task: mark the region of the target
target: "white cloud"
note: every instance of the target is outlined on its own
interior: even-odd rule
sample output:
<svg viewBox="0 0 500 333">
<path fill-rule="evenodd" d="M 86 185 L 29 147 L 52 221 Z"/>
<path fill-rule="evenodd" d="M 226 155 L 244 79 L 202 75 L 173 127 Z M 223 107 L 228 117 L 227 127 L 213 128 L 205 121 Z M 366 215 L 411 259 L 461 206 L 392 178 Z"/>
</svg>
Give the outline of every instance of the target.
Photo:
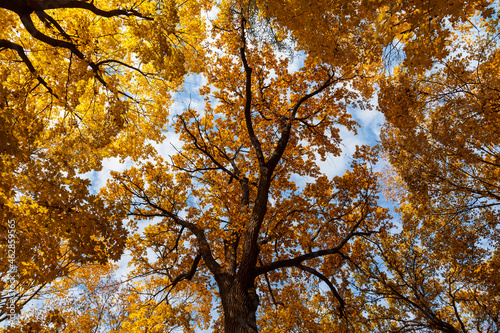
<svg viewBox="0 0 500 333">
<path fill-rule="evenodd" d="M 374 109 L 367 109 L 363 110 L 359 109 L 355 109 L 351 111 L 354 119 L 358 121 L 360 125 L 359 135 L 369 142 L 373 143 L 380 139 L 381 126 L 385 121 L 384 115 L 380 112 Z M 372 103 L 375 104 L 374 99 L 372 99 Z"/>
<path fill-rule="evenodd" d="M 102 169 L 99 171 L 91 171 L 86 173 L 82 175 L 82 178 L 86 178 L 91 180 L 91 193 L 98 193 L 101 188 L 105 186 L 107 181 L 111 178 L 111 171 L 116 171 L 120 172 L 132 167 L 134 163 L 129 159 L 127 159 L 122 163 L 119 158 L 107 158 L 103 160 L 102 165 Z"/>
</svg>

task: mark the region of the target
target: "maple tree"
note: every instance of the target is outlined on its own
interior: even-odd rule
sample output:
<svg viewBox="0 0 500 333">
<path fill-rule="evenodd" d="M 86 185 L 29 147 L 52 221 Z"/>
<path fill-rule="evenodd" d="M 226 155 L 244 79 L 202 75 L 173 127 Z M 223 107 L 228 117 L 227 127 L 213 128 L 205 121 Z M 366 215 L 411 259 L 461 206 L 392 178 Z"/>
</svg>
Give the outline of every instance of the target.
<svg viewBox="0 0 500 333">
<path fill-rule="evenodd" d="M 175 304 L 170 303 L 156 304 L 142 296 L 148 293 L 148 280 L 140 285 L 125 284 L 115 278 L 114 273 L 118 266 L 111 264 L 92 263 L 82 265 L 62 278 L 51 284 L 43 296 L 39 297 L 39 301 L 43 301 L 43 306 L 30 308 L 14 323 L 9 326 L 7 332 L 13 333 L 30 332 L 57 332 L 61 333 L 80 332 L 91 332 L 122 333 L 139 331 L 150 332 L 176 332 L 180 328 L 189 331 L 191 317 L 188 309 L 193 300 L 189 297 L 177 298 Z"/>
<path fill-rule="evenodd" d="M 330 179 L 319 170 L 318 160 L 340 153 L 339 125 L 355 131 L 356 124 L 347 111 L 347 106 L 362 98 L 347 86 L 355 78 L 363 80 L 356 72 L 306 57 L 302 68 L 294 72 L 288 69 L 287 60 L 276 56 L 274 45 L 251 34 L 260 22 L 256 6 L 251 2 L 230 2 L 219 5 L 220 12 L 213 24 L 213 41 L 208 41 L 204 73 L 207 83 L 200 92 L 202 96 L 210 96 L 203 111 L 188 109 L 178 115 L 174 126 L 184 144 L 168 163 L 160 156 L 120 173 L 114 173 L 114 180 L 100 193 L 111 202 L 119 202 L 134 219 L 132 227 L 144 219 L 156 218 L 144 231 L 131 237 L 128 244 L 132 254 L 133 274 L 141 277 L 152 276 L 166 300 L 172 291 L 188 290 L 204 299 L 194 311 L 207 312 L 215 287 L 220 315 L 214 331 L 237 332 L 279 331 L 299 304 L 289 308 L 287 302 L 297 291 L 330 302 L 340 319 L 352 310 L 344 286 L 350 274 L 341 255 L 363 256 L 362 236 L 367 237 L 383 228 L 387 217 L 386 210 L 378 206 L 376 173 L 371 169 L 376 153 L 367 147 L 359 147 L 352 160 L 351 170 Z M 273 313 L 277 324 L 256 317 L 258 308 L 264 313 Z M 321 327 L 326 324 L 312 320 L 296 320 L 297 325 Z M 294 183 L 296 177 L 307 178 L 304 189 Z M 316 287 L 325 282 L 330 290 L 324 295 Z"/>
<path fill-rule="evenodd" d="M 494 331 L 498 321 L 498 253 L 492 250 L 498 243 L 498 123 L 497 50 L 498 20 L 490 1 L 462 1 L 219 1 L 210 36 L 205 36 L 200 10 L 211 8 L 208 2 L 26 1 L 0 1 L 0 20 L 5 27 L 0 36 L 1 59 L 0 132 L 2 136 L 0 201 L 2 221 L 15 220 L 18 234 L 18 310 L 32 298 L 46 296 L 49 310 L 29 312 L 7 331 L 37 330 L 71 332 L 76 328 L 112 332 L 193 330 L 195 325 L 219 332 L 348 331 Z M 402 186 L 391 186 L 400 205 L 401 231 L 390 230 L 387 210 L 378 205 L 377 149 L 360 146 L 352 157 L 350 168 L 342 175 L 326 176 L 320 162 L 341 153 L 340 126 L 356 133 L 358 125 L 348 112 L 349 107 L 366 108 L 376 87 L 379 94 L 379 107 L 388 121 L 382 136 L 383 146 Z M 188 108 L 177 115 L 173 125 L 183 145 L 168 161 L 147 143 L 164 139 L 172 92 L 178 89 L 185 74 L 202 71 L 207 81 L 199 93 L 205 100 L 205 109 Z M 135 167 L 118 173 L 98 195 L 89 193 L 91 182 L 80 174 L 100 169 L 105 157 L 131 158 Z M 126 244 L 131 253 L 135 286 L 119 289 L 109 277 L 111 266 L 95 266 L 120 257 Z M 299 53 L 303 63 L 298 70 L 292 70 L 282 52 Z M 72 299 L 72 291 L 83 284 L 89 293 Z M 400 64 L 392 70 L 398 52 L 404 55 Z M 122 224 L 129 218 L 131 232 Z M 381 76 L 385 66 L 393 73 Z M 118 308 L 105 302 L 113 298 Z M 66 297 L 74 303 L 58 303 Z"/>
<path fill-rule="evenodd" d="M 360 290 L 369 305 L 366 309 L 366 315 L 371 323 L 371 332 L 411 332 L 415 331 L 432 332 L 497 332 L 500 316 L 498 286 L 498 259 L 496 254 L 490 259 L 489 249 L 483 245 L 485 233 L 471 232 L 472 224 L 462 216 L 422 214 L 423 212 L 402 207 L 403 230 L 396 234 L 384 236 L 381 242 L 374 247 L 373 253 L 377 260 L 356 263 L 359 270 L 358 281 Z"/>
<path fill-rule="evenodd" d="M 380 331 L 404 331 L 421 330 L 449 332 L 495 332 L 499 329 L 498 284 L 495 278 L 498 274 L 499 209 L 499 182 L 498 80 L 494 73 L 498 72 L 498 17 L 494 14 L 495 7 L 486 7 L 482 16 L 473 16 L 456 24 L 454 31 L 448 32 L 450 48 L 445 48 L 442 58 L 428 62 L 433 71 L 414 70 L 410 64 L 403 63 L 388 77 L 381 81 L 379 107 L 386 117 L 387 123 L 382 133 L 382 142 L 394 172 L 389 186 L 399 206 L 402 232 L 389 236 L 375 250 L 383 258 L 362 269 L 364 287 L 373 296 L 388 300 L 389 306 L 375 307 L 373 319 L 387 323 Z"/>
<path fill-rule="evenodd" d="M 380 5 L 375 36 L 386 47 L 385 54 L 388 68 L 394 66 L 391 62 L 401 61 L 388 76 L 379 81 L 379 110 L 383 112 L 388 122 L 382 134 L 384 149 L 396 173 L 393 184 L 389 184 L 400 207 L 397 211 L 401 214 L 401 231 L 396 230 L 391 234 L 383 234 L 372 248 L 370 256 L 359 259 L 348 258 L 357 270 L 358 306 L 364 310 L 357 317 L 359 331 L 380 332 L 424 331 L 435 332 L 497 332 L 499 322 L 497 277 L 498 273 L 498 107 L 497 67 L 498 59 L 498 19 L 495 5 L 488 1 L 438 2 L 403 1 Z M 307 35 L 311 32 L 303 29 L 295 33 Z M 305 41 L 319 42 L 313 38 Z M 312 5 L 311 12 L 318 9 Z"/>
<path fill-rule="evenodd" d="M 0 133 L 2 142 L 0 164 L 0 214 L 2 235 L 7 235 L 7 221 L 15 221 L 17 271 L 12 274 L 14 284 L 2 284 L 2 306 L 0 320 L 6 320 L 5 305 L 9 297 L 4 293 L 8 289 L 16 291 L 16 312 L 52 280 L 69 272 L 76 263 L 93 262 L 119 258 L 124 248 L 127 232 L 112 206 L 106 206 L 98 196 L 90 193 L 91 181 L 81 174 L 102 168 L 102 159 L 110 157 L 138 159 L 148 155 L 148 140 L 160 140 L 167 119 L 165 109 L 170 102 L 169 92 L 177 86 L 185 73 L 198 67 L 193 57 L 202 52 L 191 47 L 203 33 L 203 25 L 196 18 L 202 3 L 143 1 L 139 3 L 110 1 L 18 1 L 0 1 L 0 62 Z M 7 257 L 7 238 L 2 237 L 1 257 Z M 3 278 L 8 274 L 9 264 L 3 260 L 0 271 Z"/>
</svg>

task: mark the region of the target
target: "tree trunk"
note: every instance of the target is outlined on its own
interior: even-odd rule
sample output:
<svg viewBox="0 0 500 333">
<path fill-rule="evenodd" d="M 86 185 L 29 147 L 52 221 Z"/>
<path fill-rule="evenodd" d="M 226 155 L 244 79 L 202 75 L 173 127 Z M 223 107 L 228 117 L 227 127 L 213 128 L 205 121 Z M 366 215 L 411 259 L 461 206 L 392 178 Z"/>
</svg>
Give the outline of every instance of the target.
<svg viewBox="0 0 500 333">
<path fill-rule="evenodd" d="M 231 279 L 220 288 L 220 295 L 224 312 L 224 319 L 225 333 L 254 333 L 258 332 L 256 321 L 256 312 L 259 305 L 259 299 L 254 287 L 245 288 L 238 279 Z"/>
</svg>

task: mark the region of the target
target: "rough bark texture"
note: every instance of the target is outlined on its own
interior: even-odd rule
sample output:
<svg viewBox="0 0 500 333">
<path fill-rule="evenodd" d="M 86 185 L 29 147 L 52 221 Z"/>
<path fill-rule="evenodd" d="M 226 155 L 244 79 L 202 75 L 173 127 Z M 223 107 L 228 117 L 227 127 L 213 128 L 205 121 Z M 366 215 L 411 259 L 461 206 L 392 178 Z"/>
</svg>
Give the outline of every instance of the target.
<svg viewBox="0 0 500 333">
<path fill-rule="evenodd" d="M 259 305 L 259 299 L 255 289 L 253 286 L 246 287 L 237 279 L 228 279 L 220 289 L 220 294 L 224 313 L 225 333 L 254 333 L 258 332 L 256 320 L 256 312 Z"/>
</svg>

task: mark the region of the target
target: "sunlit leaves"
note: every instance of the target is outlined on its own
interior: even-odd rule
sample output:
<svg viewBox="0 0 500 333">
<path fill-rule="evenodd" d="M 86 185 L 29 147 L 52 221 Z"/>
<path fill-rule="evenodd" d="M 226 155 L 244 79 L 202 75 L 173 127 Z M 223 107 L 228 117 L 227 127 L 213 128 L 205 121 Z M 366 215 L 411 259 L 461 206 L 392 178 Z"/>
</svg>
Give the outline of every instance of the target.
<svg viewBox="0 0 500 333">
<path fill-rule="evenodd" d="M 19 309 L 32 293 L 38 292 L 36 288 L 66 274 L 74 263 L 101 262 L 118 259 L 123 252 L 127 232 L 122 223 L 126 213 L 113 203 L 105 204 L 101 198 L 91 193 L 91 181 L 82 177 L 83 173 L 101 170 L 103 159 L 110 157 L 130 158 L 134 160 L 148 156 L 152 152 L 148 140 L 157 141 L 163 138 L 163 131 L 168 120 L 167 108 L 171 102 L 170 93 L 178 87 L 187 71 L 199 71 L 203 52 L 197 43 L 203 34 L 204 26 L 199 15 L 203 2 L 168 2 L 144 1 L 139 3 L 108 1 L 63 3 L 51 1 L 26 2 L 13 1 L 1 8 L 0 57 L 2 64 L 0 71 L 0 134 L 3 140 L 0 154 L 0 199 L 3 234 L 7 220 L 16 222 L 17 290 L 22 297 L 17 302 Z M 2 254 L 7 252 L 6 242 L 2 244 Z M 8 268 L 2 264 L 2 271 Z"/>
</svg>

